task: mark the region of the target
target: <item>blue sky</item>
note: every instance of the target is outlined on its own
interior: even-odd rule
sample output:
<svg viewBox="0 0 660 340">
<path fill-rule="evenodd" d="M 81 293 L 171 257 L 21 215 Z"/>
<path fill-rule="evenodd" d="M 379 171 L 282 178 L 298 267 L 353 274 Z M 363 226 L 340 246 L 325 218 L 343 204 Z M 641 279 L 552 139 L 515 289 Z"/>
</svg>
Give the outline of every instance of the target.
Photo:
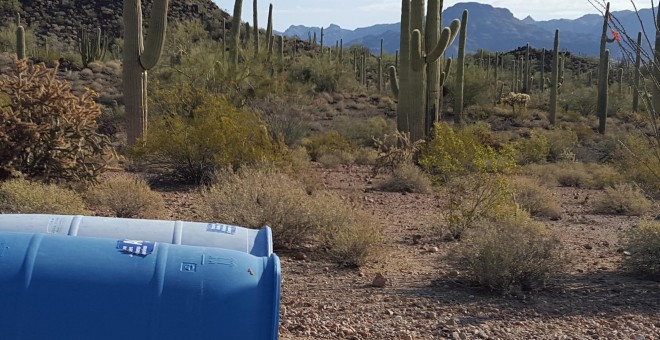
<svg viewBox="0 0 660 340">
<path fill-rule="evenodd" d="M 391 23 L 400 21 L 401 0 L 270 0 L 258 0 L 259 25 L 264 26 L 267 18 L 269 2 L 274 5 L 274 26 L 276 30 L 283 31 L 291 25 L 320 26 L 326 27 L 333 23 L 345 28 L 352 29 L 382 23 Z M 510 9 L 516 18 L 522 19 L 529 15 L 538 20 L 543 20 L 563 18 L 573 19 L 589 13 L 599 13 L 588 0 L 478 0 L 475 2 L 490 4 L 496 7 L 504 7 Z M 612 10 L 633 9 L 630 0 L 610 0 Z M 252 21 L 252 0 L 244 0 L 242 19 Z M 233 13 L 234 0 L 212 0 L 220 7 Z M 639 1 L 635 1 L 639 9 L 650 5 L 648 0 Z M 451 6 L 461 1 L 444 0 L 444 8 Z M 603 2 L 600 0 L 591 0 L 595 3 Z"/>
</svg>

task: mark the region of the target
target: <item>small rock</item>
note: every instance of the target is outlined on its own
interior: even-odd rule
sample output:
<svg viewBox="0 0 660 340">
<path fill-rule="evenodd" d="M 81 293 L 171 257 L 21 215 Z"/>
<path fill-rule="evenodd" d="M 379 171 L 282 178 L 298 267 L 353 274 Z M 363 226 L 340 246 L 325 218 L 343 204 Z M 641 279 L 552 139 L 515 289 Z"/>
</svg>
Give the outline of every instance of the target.
<svg viewBox="0 0 660 340">
<path fill-rule="evenodd" d="M 588 250 L 590 250 L 594 248 L 589 244 L 584 244 L 584 248 Z"/>
<path fill-rule="evenodd" d="M 377 273 L 375 277 L 372 282 L 372 286 L 381 288 L 386 286 L 387 282 L 387 280 L 381 273 Z"/>
<path fill-rule="evenodd" d="M 307 256 L 306 254 L 301 252 L 298 252 L 293 255 L 293 258 L 298 261 L 303 261 L 307 260 Z"/>
<path fill-rule="evenodd" d="M 623 251 L 623 254 L 626 256 L 631 256 L 631 253 L 628 251 Z"/>
<path fill-rule="evenodd" d="M 432 247 L 428 250 L 430 251 L 428 252 L 435 253 L 439 252 L 439 248 L 437 247 Z"/>
</svg>

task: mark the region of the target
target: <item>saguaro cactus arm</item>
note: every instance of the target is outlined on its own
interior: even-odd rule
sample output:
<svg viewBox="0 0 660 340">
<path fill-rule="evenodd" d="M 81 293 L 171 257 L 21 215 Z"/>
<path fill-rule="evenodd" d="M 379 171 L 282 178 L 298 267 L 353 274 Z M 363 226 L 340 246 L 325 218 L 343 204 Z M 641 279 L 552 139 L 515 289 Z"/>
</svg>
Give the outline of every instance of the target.
<svg viewBox="0 0 660 340">
<path fill-rule="evenodd" d="M 153 5 L 147 38 L 144 48 L 144 50 L 139 59 L 140 63 L 145 70 L 149 70 L 156 65 L 161 55 L 165 43 L 165 39 L 167 23 L 168 0 L 155 0 Z"/>
<path fill-rule="evenodd" d="M 396 73 L 396 67 L 391 65 L 388 69 L 389 72 L 390 86 L 395 97 L 399 97 L 399 82 Z"/>
</svg>

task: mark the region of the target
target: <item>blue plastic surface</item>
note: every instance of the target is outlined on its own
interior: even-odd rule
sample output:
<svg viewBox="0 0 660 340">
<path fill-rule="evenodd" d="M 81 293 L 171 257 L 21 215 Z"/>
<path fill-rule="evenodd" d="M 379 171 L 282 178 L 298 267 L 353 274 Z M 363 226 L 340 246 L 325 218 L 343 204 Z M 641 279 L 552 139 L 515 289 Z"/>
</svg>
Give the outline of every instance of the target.
<svg viewBox="0 0 660 340">
<path fill-rule="evenodd" d="M 225 339 L 277 339 L 280 292 L 280 264 L 277 255 L 258 257 L 244 252 L 228 249 L 155 243 L 147 244 L 129 240 L 76 237 L 39 233 L 0 232 L 0 338 L 4 340 L 38 340 L 83 339 L 105 340 L 130 339 L 214 340 Z"/>
<path fill-rule="evenodd" d="M 174 221 L 100 217 L 64 215 L 29 214 L 0 214 L 0 231 L 13 232 L 44 233 L 74 236 L 81 236 L 116 239 L 134 239 L 165 243 L 211 247 L 238 250 L 257 256 L 269 256 L 273 253 L 271 228 L 265 227 L 259 230 L 218 223 L 209 223 Z"/>
</svg>

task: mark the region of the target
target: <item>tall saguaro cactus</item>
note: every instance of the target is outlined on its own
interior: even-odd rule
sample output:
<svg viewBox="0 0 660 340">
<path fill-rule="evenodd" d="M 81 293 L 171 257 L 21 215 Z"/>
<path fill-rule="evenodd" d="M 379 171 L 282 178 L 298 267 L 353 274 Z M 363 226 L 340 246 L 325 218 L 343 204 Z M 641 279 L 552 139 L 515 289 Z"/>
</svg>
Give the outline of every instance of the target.
<svg viewBox="0 0 660 340">
<path fill-rule="evenodd" d="M 239 61 L 240 43 L 241 16 L 242 14 L 242 0 L 235 0 L 234 11 L 233 9 L 232 26 L 230 32 L 230 42 L 229 55 L 230 63 L 234 68 L 237 67 Z"/>
<path fill-rule="evenodd" d="M 164 45 L 166 32 L 167 20 L 168 0 L 154 0 L 149 26 L 148 38 L 145 45 L 143 34 L 141 0 L 124 0 L 123 7 L 124 35 L 123 62 L 123 86 L 125 109 L 127 117 L 127 126 L 128 144 L 132 145 L 140 138 L 146 136 L 148 115 L 147 106 L 147 71 L 154 67 L 159 59 Z"/>
<path fill-rule="evenodd" d="M 530 58 L 530 46 L 528 42 L 526 45 L 526 50 L 523 71 L 522 69 L 523 75 L 523 92 L 526 93 L 530 93 L 531 91 L 531 79 L 530 68 L 531 70 L 530 63 L 531 63 Z"/>
<path fill-rule="evenodd" d="M 398 94 L 397 127 L 400 131 L 409 132 L 411 140 L 425 139 L 429 118 L 426 111 L 428 99 L 427 88 L 427 79 L 437 79 L 428 75 L 428 65 L 440 58 L 456 36 L 460 24 L 460 20 L 454 20 L 449 27 L 444 28 L 437 41 L 425 41 L 424 26 L 424 14 L 425 0 L 402 0 L 402 12 L 400 50 L 401 55 L 399 73 L 401 79 L 397 81 L 395 77 L 391 77 L 391 84 L 394 93 Z M 429 0 L 437 2 L 429 8 L 441 11 L 440 0 Z M 396 74 L 395 70 L 390 69 L 390 74 Z"/>
<path fill-rule="evenodd" d="M 253 0 L 253 24 L 254 46 L 254 56 L 255 60 L 258 57 L 260 50 L 259 27 L 258 29 L 258 0 Z"/>
<path fill-rule="evenodd" d="M 454 120 L 456 124 L 461 124 L 463 120 L 463 99 L 464 77 L 464 67 L 465 49 L 467 30 L 468 10 L 464 10 L 462 15 L 461 22 L 459 40 L 456 80 L 455 84 L 456 88 L 454 111 Z"/>
<path fill-rule="evenodd" d="M 556 124 L 557 100 L 559 77 L 559 32 L 558 28 L 555 32 L 553 51 L 552 65 L 551 78 L 549 82 L 551 87 L 550 87 L 549 118 L 550 124 Z"/>
<path fill-rule="evenodd" d="M 608 22 L 610 19 L 610 4 L 608 1 L 603 19 L 603 23 L 600 46 L 600 58 L 598 76 L 598 86 L 597 109 L 597 113 L 599 117 L 599 133 L 604 134 L 605 132 L 605 123 L 607 112 L 607 104 L 608 102 L 607 95 L 609 67 L 609 52 L 606 48 L 606 44 L 614 42 L 615 38 L 608 38 L 607 35 Z"/>
<path fill-rule="evenodd" d="M 26 57 L 26 44 L 24 27 L 21 24 L 21 20 L 20 13 L 17 13 L 17 18 L 16 16 L 17 21 L 16 36 L 16 50 L 17 58 L 20 59 L 25 59 Z"/>
<path fill-rule="evenodd" d="M 633 95 L 632 112 L 639 112 L 639 101 L 640 79 L 641 53 L 642 45 L 642 32 L 638 32 L 637 40 L 635 48 L 636 50 L 636 55 L 634 72 L 633 81 Z"/>
</svg>

